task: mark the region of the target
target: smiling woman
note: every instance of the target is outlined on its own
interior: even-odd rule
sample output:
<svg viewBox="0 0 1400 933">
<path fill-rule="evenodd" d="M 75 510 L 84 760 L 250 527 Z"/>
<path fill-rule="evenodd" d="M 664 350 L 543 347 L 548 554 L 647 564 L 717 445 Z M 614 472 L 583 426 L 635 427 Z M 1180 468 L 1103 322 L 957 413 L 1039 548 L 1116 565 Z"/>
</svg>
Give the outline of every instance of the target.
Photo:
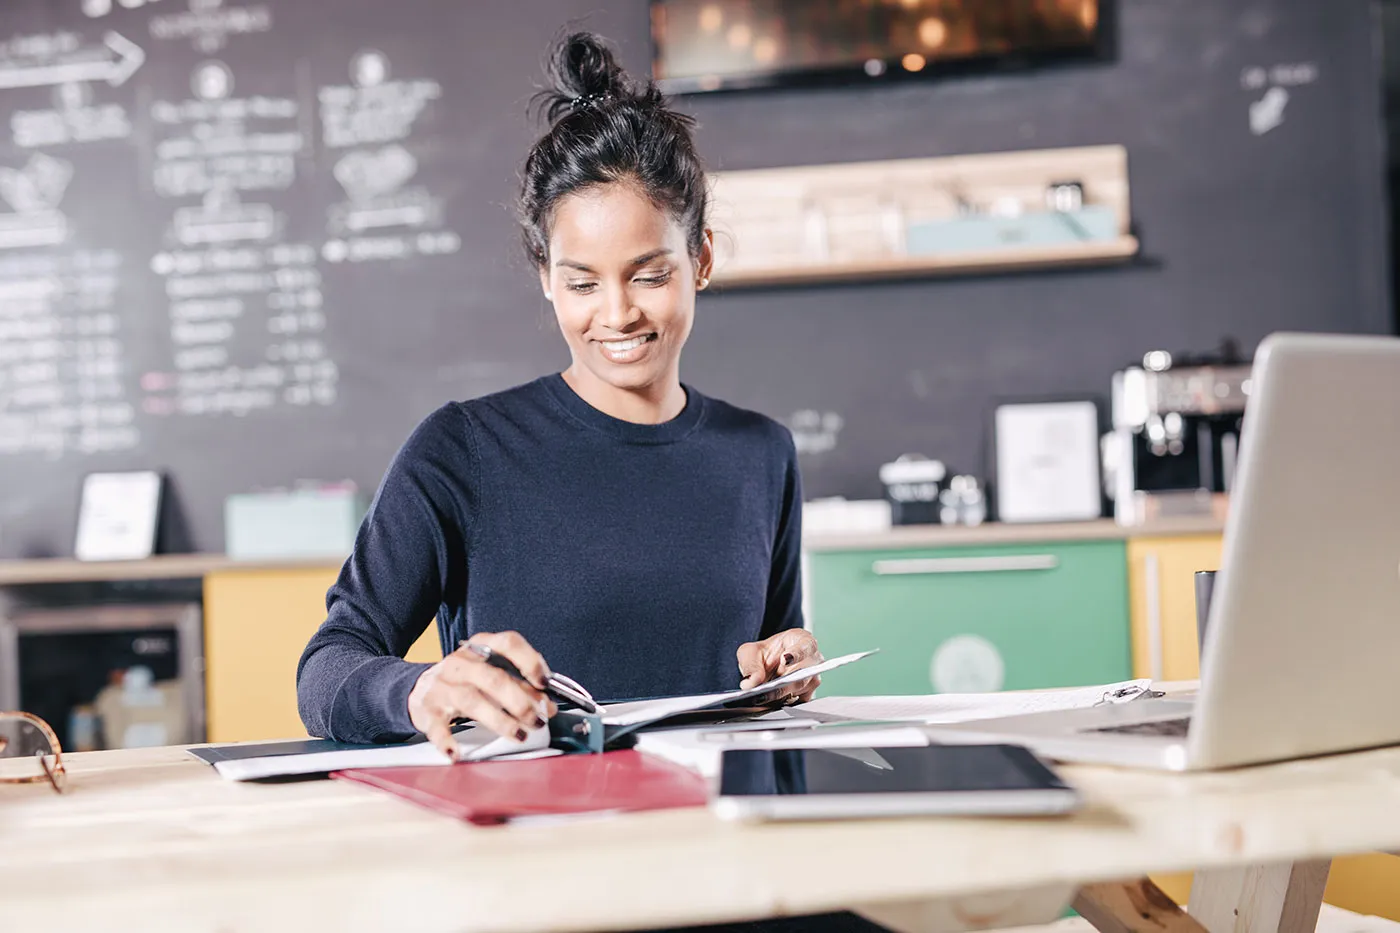
<svg viewBox="0 0 1400 933">
<path fill-rule="evenodd" d="M 638 93 L 605 47 L 591 37 L 577 34 L 560 45 L 551 63 L 552 88 L 538 97 L 553 125 L 526 159 L 520 205 L 525 247 L 539 274 L 546 297 L 552 301 L 574 362 L 563 379 L 594 407 L 623 419 L 655 423 L 677 416 L 685 404 L 678 374 L 680 353 L 694 320 L 695 292 L 707 284 L 713 261 L 712 237 L 706 225 L 707 192 L 705 175 L 691 138 L 692 120 L 669 109 L 660 93 L 650 86 Z"/>
<path fill-rule="evenodd" d="M 552 89 L 541 97 L 550 126 L 526 158 L 519 207 L 525 245 L 572 357 L 568 369 L 489 396 L 446 404 L 415 429 L 390 465 L 327 603 L 327 618 L 304 651 L 297 674 L 300 715 L 311 734 L 351 742 L 389 741 L 422 733 L 449 756 L 456 753 L 450 725 L 457 719 L 472 719 L 501 735 L 523 739 L 555 712 L 542 687 L 552 667 L 571 676 L 602 702 L 753 687 L 823 659 L 802 621 L 800 592 L 801 486 L 792 435 L 772 419 L 706 396 L 680 380 L 680 361 L 712 263 L 705 176 L 693 143 L 689 118 L 671 111 L 653 86 L 635 87 L 600 40 L 582 33 L 562 41 L 551 60 Z M 837 914 L 740 928 L 823 931 L 879 929 L 853 915 Z M 435 665 L 409 663 L 403 656 L 435 616 L 446 657 Z M 809 698 L 820 681 L 815 675 L 782 688 L 777 703 Z M 528 681 L 523 683 L 481 660 L 478 646 L 509 658 Z"/>
<path fill-rule="evenodd" d="M 792 437 L 775 421 L 706 396 L 680 381 L 680 359 L 712 261 L 704 172 L 691 139 L 689 119 L 670 110 L 654 87 L 635 88 L 599 39 L 577 34 L 561 42 L 551 61 L 553 88 L 541 100 L 551 125 L 527 156 L 519 205 L 525 242 L 573 359 L 566 370 L 493 395 L 446 404 L 416 428 L 390 465 L 327 603 L 327 618 L 303 653 L 297 674 L 300 712 L 310 733 L 349 742 L 396 741 L 421 732 L 451 756 L 453 721 L 470 718 L 504 736 L 524 737 L 555 712 L 541 688 L 552 665 L 572 676 L 601 701 L 711 692 L 756 685 L 821 660 L 815 640 L 803 627 L 799 572 L 801 487 Z M 446 658 L 434 665 L 407 663 L 403 655 L 435 617 Z M 514 680 L 460 644 L 487 646 L 513 661 L 529 682 Z M 818 677 L 787 687 L 783 700 L 811 696 Z"/>
</svg>

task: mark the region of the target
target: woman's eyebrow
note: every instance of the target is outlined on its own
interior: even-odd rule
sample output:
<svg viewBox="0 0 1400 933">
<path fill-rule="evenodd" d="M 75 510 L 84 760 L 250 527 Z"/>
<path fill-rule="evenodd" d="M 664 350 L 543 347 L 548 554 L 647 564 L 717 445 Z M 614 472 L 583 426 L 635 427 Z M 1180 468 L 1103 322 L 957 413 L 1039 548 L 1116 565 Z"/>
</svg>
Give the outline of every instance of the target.
<svg viewBox="0 0 1400 933">
<path fill-rule="evenodd" d="M 668 248 L 658 248 L 634 258 L 628 262 L 628 267 L 636 267 L 644 265 L 663 256 L 672 255 L 674 251 Z M 565 267 L 592 274 L 596 274 L 596 270 L 584 263 L 566 258 L 561 258 L 554 263 L 559 267 Z"/>
<path fill-rule="evenodd" d="M 673 250 L 666 248 L 658 248 L 635 258 L 630 261 L 630 265 L 634 267 L 644 265 L 660 257 L 673 254 Z"/>
</svg>

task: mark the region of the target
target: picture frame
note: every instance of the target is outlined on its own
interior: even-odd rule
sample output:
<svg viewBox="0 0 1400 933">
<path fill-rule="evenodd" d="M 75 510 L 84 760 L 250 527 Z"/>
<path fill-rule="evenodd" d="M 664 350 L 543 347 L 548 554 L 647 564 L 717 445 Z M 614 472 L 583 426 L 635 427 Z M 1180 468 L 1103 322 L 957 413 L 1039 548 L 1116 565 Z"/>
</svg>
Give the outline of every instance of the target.
<svg viewBox="0 0 1400 933">
<path fill-rule="evenodd" d="M 165 478 L 157 471 L 92 472 L 84 477 L 80 496 L 79 515 L 75 537 L 74 556 L 81 561 L 141 560 L 155 554 Z"/>
<path fill-rule="evenodd" d="M 996 520 L 1007 523 L 1031 523 L 1093 521 L 1105 514 L 1099 441 L 1103 432 L 1102 413 L 1099 401 L 1084 395 L 1001 401 L 993 407 L 991 422 L 993 474 Z"/>
</svg>

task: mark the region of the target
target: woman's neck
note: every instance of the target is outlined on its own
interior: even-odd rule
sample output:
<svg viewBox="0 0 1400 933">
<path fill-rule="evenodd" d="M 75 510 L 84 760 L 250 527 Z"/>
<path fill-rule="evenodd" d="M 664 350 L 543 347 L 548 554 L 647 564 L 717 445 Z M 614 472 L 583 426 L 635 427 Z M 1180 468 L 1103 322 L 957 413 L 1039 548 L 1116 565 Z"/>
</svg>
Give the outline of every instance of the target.
<svg viewBox="0 0 1400 933">
<path fill-rule="evenodd" d="M 621 388 L 607 383 L 581 367 L 570 366 L 561 375 L 568 386 L 582 399 L 594 408 L 614 418 L 637 424 L 660 424 L 672 420 L 682 412 L 686 403 L 686 394 L 680 383 L 678 374 L 673 373 L 658 383 L 634 389 Z"/>
</svg>

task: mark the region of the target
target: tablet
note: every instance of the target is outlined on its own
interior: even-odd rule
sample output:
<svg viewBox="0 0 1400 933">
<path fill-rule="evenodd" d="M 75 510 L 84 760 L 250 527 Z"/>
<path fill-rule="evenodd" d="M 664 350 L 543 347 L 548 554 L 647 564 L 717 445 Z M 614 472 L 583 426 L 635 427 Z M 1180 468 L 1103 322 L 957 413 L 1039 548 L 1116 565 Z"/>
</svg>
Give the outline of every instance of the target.
<svg viewBox="0 0 1400 933">
<path fill-rule="evenodd" d="M 819 819 L 935 815 L 1052 815 L 1074 811 L 1080 804 L 1079 794 L 1026 748 L 1014 745 L 990 744 L 884 748 L 845 748 L 769 750 L 733 749 L 722 752 L 720 790 L 711 806 L 720 818 L 739 820 Z"/>
</svg>

